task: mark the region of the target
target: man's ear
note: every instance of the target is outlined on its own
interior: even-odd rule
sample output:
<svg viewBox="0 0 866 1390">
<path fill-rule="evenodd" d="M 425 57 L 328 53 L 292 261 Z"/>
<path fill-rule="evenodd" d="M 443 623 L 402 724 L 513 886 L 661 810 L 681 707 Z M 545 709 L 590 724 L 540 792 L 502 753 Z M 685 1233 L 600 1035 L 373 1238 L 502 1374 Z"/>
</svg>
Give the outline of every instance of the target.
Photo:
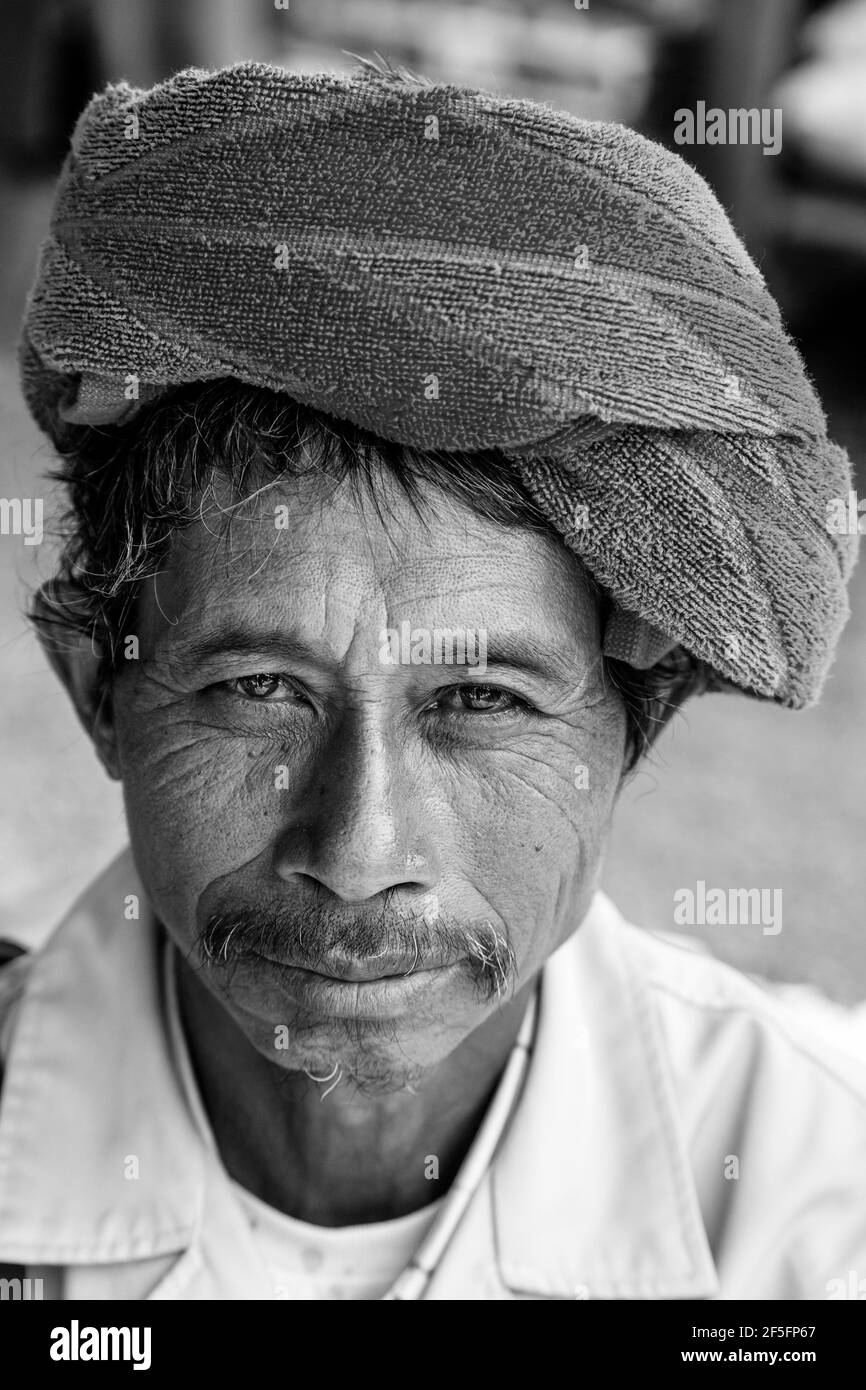
<svg viewBox="0 0 866 1390">
<path fill-rule="evenodd" d="M 105 770 L 112 779 L 119 780 L 121 776 L 114 729 L 112 689 L 104 678 L 103 651 L 96 633 L 91 634 L 79 628 L 74 618 L 84 610 L 85 594 L 71 581 L 54 579 L 41 587 L 33 599 L 31 616 L 41 646 L 51 666 L 65 688 Z"/>
</svg>

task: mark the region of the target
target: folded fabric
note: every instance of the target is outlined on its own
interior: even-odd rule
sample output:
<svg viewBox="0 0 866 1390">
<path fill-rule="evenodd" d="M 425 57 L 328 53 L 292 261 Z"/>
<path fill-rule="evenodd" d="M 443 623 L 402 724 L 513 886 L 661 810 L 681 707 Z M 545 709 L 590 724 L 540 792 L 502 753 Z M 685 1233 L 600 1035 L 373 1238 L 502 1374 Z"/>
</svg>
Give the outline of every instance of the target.
<svg viewBox="0 0 866 1390">
<path fill-rule="evenodd" d="M 227 376 L 274 389 L 391 439 L 428 450 L 502 450 L 556 527 L 616 603 L 604 641 L 607 653 L 646 666 L 677 642 L 749 692 L 799 707 L 816 699 L 848 610 L 845 591 L 857 537 L 827 529 L 827 503 L 848 497 L 851 470 L 845 452 L 828 441 L 821 407 L 764 283 L 706 184 L 682 159 L 622 126 L 587 122 L 529 102 L 366 72 L 353 77 L 297 75 L 268 65 L 242 64 L 214 73 L 190 68 L 147 92 L 116 84 L 92 100 L 77 124 L 27 307 L 20 348 L 23 390 L 37 422 L 56 440 L 64 424 L 121 421 L 176 384 Z"/>
</svg>

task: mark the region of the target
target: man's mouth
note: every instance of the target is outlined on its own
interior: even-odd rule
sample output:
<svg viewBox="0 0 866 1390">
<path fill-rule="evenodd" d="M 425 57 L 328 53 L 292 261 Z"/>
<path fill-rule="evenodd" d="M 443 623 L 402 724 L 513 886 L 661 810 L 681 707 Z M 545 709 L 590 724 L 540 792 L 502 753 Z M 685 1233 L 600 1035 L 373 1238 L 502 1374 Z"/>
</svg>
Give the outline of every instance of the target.
<svg viewBox="0 0 866 1390">
<path fill-rule="evenodd" d="M 353 984 L 362 984 L 402 978 L 412 974 L 421 973 L 440 968 L 451 962 L 427 960 L 416 953 L 405 956 L 390 956 L 371 959 L 352 959 L 344 957 L 330 957 L 323 960 L 318 959 L 314 966 L 302 961 L 285 959 L 281 960 L 269 955 L 261 958 L 269 960 L 271 964 L 320 976 L 324 979 Z"/>
<path fill-rule="evenodd" d="M 418 1011 L 426 1006 L 432 993 L 447 989 L 462 967 L 458 962 L 433 963 L 427 958 L 378 957 L 374 960 L 318 959 L 314 967 L 251 952 L 246 959 L 255 976 L 273 973 L 277 987 L 310 1015 L 324 1019 L 339 1018 L 370 1021 L 418 1016 Z"/>
</svg>

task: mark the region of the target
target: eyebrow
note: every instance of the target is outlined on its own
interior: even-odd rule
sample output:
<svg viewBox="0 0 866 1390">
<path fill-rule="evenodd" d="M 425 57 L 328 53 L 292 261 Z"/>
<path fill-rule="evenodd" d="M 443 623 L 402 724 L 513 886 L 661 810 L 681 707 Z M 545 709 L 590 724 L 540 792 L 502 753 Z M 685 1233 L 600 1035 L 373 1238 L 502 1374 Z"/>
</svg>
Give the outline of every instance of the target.
<svg viewBox="0 0 866 1390">
<path fill-rule="evenodd" d="M 310 645 L 284 629 L 262 630 L 257 631 L 237 626 L 219 627 L 210 634 L 179 645 L 171 657 L 194 667 L 205 666 L 214 660 L 234 655 L 250 654 L 325 666 L 333 664 L 333 654 L 323 646 Z"/>
<path fill-rule="evenodd" d="M 178 646 L 172 654 L 172 661 L 196 668 L 205 667 L 216 660 L 243 654 L 328 668 L 337 665 L 333 651 L 323 644 L 307 643 L 286 629 L 251 630 L 245 627 L 227 626 Z M 527 630 L 488 638 L 485 667 L 505 667 L 544 679 L 557 679 L 571 683 L 584 674 L 588 663 L 575 650 L 573 657 L 554 643 L 544 644 Z M 471 650 L 478 651 L 478 635 L 482 628 L 443 627 L 429 630 L 464 632 L 471 641 Z M 446 668 L 474 671 L 477 663 L 468 662 L 435 664 L 438 671 Z"/>
<path fill-rule="evenodd" d="M 588 664 L 573 647 L 573 657 L 554 643 L 548 644 L 541 643 L 529 632 L 515 634 L 504 634 L 489 641 L 486 657 L 487 667 L 505 666 L 547 679 L 552 677 L 570 682 L 574 681 Z"/>
</svg>

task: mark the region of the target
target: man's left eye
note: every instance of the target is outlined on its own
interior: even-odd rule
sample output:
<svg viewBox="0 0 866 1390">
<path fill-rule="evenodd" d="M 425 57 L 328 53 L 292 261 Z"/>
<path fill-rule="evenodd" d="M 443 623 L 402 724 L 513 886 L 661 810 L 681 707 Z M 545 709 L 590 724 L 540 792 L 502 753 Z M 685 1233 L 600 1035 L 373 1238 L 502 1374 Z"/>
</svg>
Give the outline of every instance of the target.
<svg viewBox="0 0 866 1390">
<path fill-rule="evenodd" d="M 285 677 L 270 673 L 256 673 L 249 676 L 242 677 L 228 682 L 228 688 L 255 702 L 278 702 L 299 697 L 294 685 Z"/>
<path fill-rule="evenodd" d="M 462 685 L 443 692 L 437 698 L 437 703 L 440 707 L 457 713 L 461 712 L 499 714 L 528 708 L 527 704 L 516 695 L 495 685 L 475 683 Z"/>
</svg>

